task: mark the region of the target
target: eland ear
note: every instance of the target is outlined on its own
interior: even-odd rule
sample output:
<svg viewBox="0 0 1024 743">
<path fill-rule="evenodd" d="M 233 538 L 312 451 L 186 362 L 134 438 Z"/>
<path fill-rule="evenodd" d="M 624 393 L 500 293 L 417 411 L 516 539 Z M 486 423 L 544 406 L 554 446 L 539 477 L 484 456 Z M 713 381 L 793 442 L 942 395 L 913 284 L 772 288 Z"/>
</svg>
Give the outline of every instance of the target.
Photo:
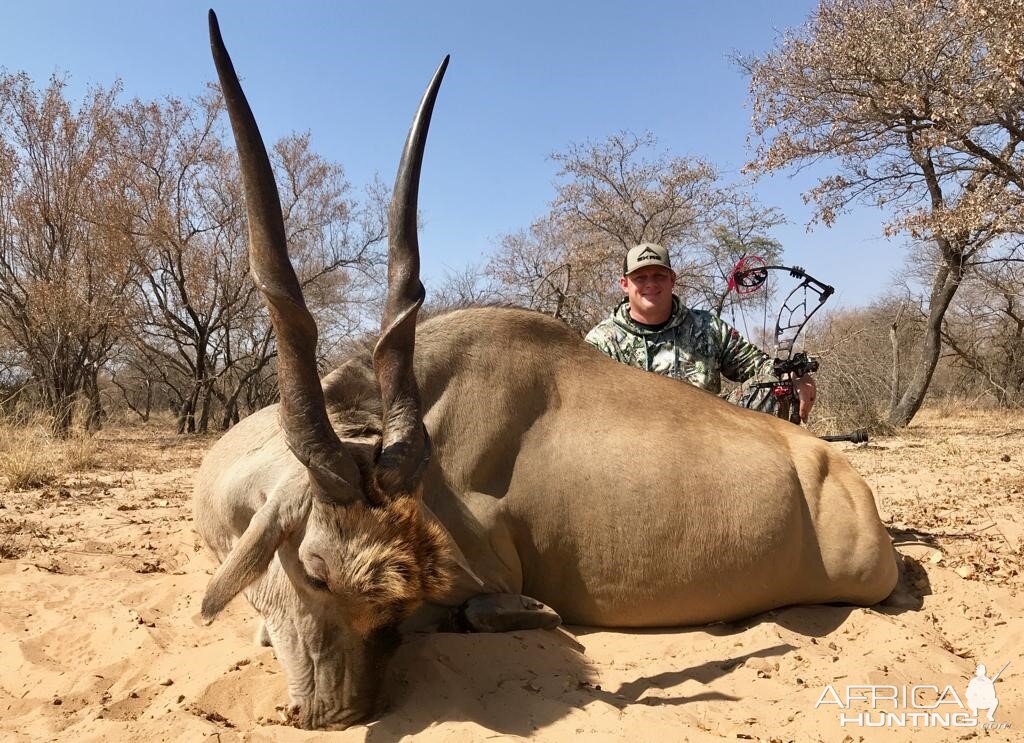
<svg viewBox="0 0 1024 743">
<path fill-rule="evenodd" d="M 484 583 L 476 573 L 471 568 L 468 560 L 459 547 L 454 537 L 427 505 L 421 501 L 420 507 L 428 522 L 432 524 L 437 530 L 443 534 L 447 542 L 445 550 L 451 561 L 459 568 L 479 587 L 484 587 Z"/>
<path fill-rule="evenodd" d="M 279 508 L 272 498 L 266 502 L 253 516 L 244 532 L 216 571 L 206 590 L 201 607 L 202 618 L 209 624 L 232 599 L 264 573 L 286 533 L 281 521 Z"/>
</svg>

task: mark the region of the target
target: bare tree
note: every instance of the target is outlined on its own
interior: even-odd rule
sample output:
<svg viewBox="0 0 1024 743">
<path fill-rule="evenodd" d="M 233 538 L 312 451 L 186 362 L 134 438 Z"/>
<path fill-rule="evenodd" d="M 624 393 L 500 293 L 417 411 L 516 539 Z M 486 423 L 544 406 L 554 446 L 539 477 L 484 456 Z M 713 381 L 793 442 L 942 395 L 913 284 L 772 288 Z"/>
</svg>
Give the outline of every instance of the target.
<svg viewBox="0 0 1024 743">
<path fill-rule="evenodd" d="M 888 213 L 887 233 L 904 233 L 929 246 L 935 270 L 931 278 L 922 354 L 890 419 L 895 426 L 909 423 L 923 401 L 940 355 L 942 319 L 969 269 L 981 262 L 1009 256 L 1018 248 L 1012 236 L 1020 231 L 1024 126 L 1024 86 L 1021 82 L 1021 61 L 1024 57 L 1024 7 L 1019 0 L 996 5 L 978 0 L 824 0 L 805 26 L 783 36 L 775 50 L 758 59 L 740 60 L 750 77 L 754 135 L 759 143 L 749 170 L 760 174 L 830 160 L 839 172 L 821 179 L 807 196 L 816 206 L 815 218 L 828 225 L 853 202 L 871 202 Z"/>
<path fill-rule="evenodd" d="M 122 111 L 120 151 L 125 179 L 122 207 L 112 218 L 133 241 L 137 261 L 142 267 L 138 311 L 143 318 L 139 357 L 154 359 L 165 384 L 177 395 L 178 432 L 193 432 L 207 426 L 207 408 L 216 374 L 217 352 L 215 336 L 226 312 L 247 301 L 245 251 L 240 236 L 241 211 L 237 187 L 232 186 L 230 154 L 221 145 L 217 124 L 221 102 L 210 95 L 194 104 L 174 97 L 161 102 L 134 101 Z"/>
<path fill-rule="evenodd" d="M 1024 299 L 1024 271 L 1018 263 L 985 266 L 968 278 L 944 319 L 943 339 L 954 355 L 952 364 L 970 372 L 974 387 L 989 393 L 999 406 L 1018 406 L 1024 403 Z"/>
<path fill-rule="evenodd" d="M 479 265 L 468 265 L 460 270 L 447 269 L 440 281 L 427 285 L 427 300 L 419 315 L 424 318 L 467 307 L 491 304 L 502 300 L 494 291 L 484 268 Z"/>
<path fill-rule="evenodd" d="M 716 314 L 721 315 L 728 303 L 764 308 L 773 294 L 767 291 L 757 293 L 744 299 L 737 294 L 729 291 L 728 277 L 738 262 L 749 256 L 757 256 L 769 264 L 777 264 L 782 258 L 782 244 L 769 234 L 772 229 L 787 222 L 781 212 L 773 207 L 765 207 L 750 195 L 737 188 L 722 189 L 720 202 L 709 220 L 701 241 L 701 247 L 706 253 L 706 264 L 694 286 L 694 293 L 704 296 L 704 301 Z"/>
<path fill-rule="evenodd" d="M 859 428 L 879 431 L 890 429 L 891 425 L 887 423 L 896 382 L 916 360 L 917 347 L 913 352 L 903 353 L 905 347 L 913 348 L 912 339 L 920 334 L 925 318 L 906 297 L 890 294 L 880 298 L 867 307 L 837 311 L 810 326 L 805 341 L 822 363 L 817 375 L 819 404 L 815 409 L 815 424 L 819 431 L 833 433 Z"/>
<path fill-rule="evenodd" d="M 574 145 L 551 157 L 561 166 L 551 211 L 527 230 L 505 236 L 486 269 L 500 291 L 512 302 L 558 315 L 583 333 L 590 328 L 622 297 L 617 284 L 626 250 L 646 240 L 662 244 L 670 251 L 680 279 L 676 289 L 686 298 L 721 306 L 726 273 L 744 252 L 769 251 L 774 258 L 780 247 L 767 233 L 783 220 L 776 210 L 765 208 L 735 185 L 725 184 L 711 165 L 697 158 L 674 156 L 659 149 L 654 135 L 623 132 L 601 141 Z"/>
<path fill-rule="evenodd" d="M 491 257 L 483 270 L 492 282 L 493 290 L 505 303 L 531 308 L 562 319 L 583 333 L 613 298 L 614 279 L 606 266 L 589 259 L 583 259 L 570 248 L 571 237 L 564 233 L 568 222 L 550 214 L 536 222 L 528 229 L 503 236 L 497 251 Z"/>
<path fill-rule="evenodd" d="M 627 249 L 647 240 L 663 245 L 672 252 L 676 266 L 685 267 L 688 250 L 698 243 L 703 219 L 720 203 L 721 195 L 717 187 L 718 175 L 710 164 L 700 159 L 676 156 L 660 151 L 655 137 L 649 133 L 639 135 L 623 132 L 609 137 L 603 142 L 572 145 L 564 152 L 551 156 L 560 167 L 556 196 L 552 203 L 552 216 L 557 220 L 559 236 L 565 243 L 568 256 L 582 277 L 596 274 L 602 278 L 621 275 L 621 260 Z"/>
<path fill-rule="evenodd" d="M 75 400 L 83 393 L 87 399 L 85 424 L 91 431 L 100 425 L 102 414 L 97 377 L 126 326 L 126 307 L 131 299 L 131 287 L 136 271 L 123 237 L 104 228 L 97 218 L 106 210 L 115 168 L 110 145 L 118 87 L 90 89 L 77 109 L 65 97 L 65 79 L 54 76 L 45 89 L 36 89 L 26 74 L 0 75 L 0 326 L 17 349 L 36 384 L 40 401 L 51 417 L 54 433 L 65 436 L 71 427 Z"/>
<path fill-rule="evenodd" d="M 189 101 L 173 98 L 151 103 L 136 101 L 126 108 L 122 120 L 122 157 L 126 164 L 120 225 L 133 240 L 138 260 L 143 267 L 139 311 L 144 318 L 140 357 L 154 360 L 161 383 L 175 396 L 180 433 L 206 432 L 216 404 L 221 408 L 220 424 L 226 427 L 240 418 L 239 401 L 267 403 L 265 376 L 271 372 L 276 349 L 263 305 L 248 273 L 244 212 L 235 155 L 223 146 L 221 124 L 222 99 L 211 94 Z M 317 310 L 328 346 L 359 324 L 361 279 L 381 260 L 378 247 L 385 235 L 386 192 L 374 183 L 363 206 L 353 200 L 341 166 L 325 161 L 312 150 L 308 133 L 284 137 L 270 153 L 279 183 L 289 244 L 308 302 Z"/>
</svg>

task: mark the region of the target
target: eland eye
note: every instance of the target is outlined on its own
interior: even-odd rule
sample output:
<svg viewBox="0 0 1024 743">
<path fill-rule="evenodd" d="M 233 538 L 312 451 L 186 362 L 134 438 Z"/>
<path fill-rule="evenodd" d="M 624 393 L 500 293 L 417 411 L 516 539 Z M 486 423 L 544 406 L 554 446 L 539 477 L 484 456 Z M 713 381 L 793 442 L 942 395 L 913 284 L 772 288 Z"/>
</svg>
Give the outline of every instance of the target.
<svg viewBox="0 0 1024 743">
<path fill-rule="evenodd" d="M 305 572 L 305 579 L 308 585 L 315 590 L 323 592 L 329 592 L 330 590 L 326 581 L 317 577 L 311 575 Z"/>
</svg>

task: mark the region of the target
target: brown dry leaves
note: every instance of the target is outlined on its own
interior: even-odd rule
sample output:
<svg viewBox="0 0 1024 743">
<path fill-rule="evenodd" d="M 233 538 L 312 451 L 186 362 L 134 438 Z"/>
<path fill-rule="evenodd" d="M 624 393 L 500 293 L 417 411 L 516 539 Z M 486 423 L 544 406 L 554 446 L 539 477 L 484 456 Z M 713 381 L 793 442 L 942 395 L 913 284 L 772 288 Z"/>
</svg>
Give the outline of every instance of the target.
<svg viewBox="0 0 1024 743">
<path fill-rule="evenodd" d="M 949 568 L 961 579 L 1024 587 L 1024 420 L 1021 413 L 959 409 L 952 416 L 937 408 L 920 412 L 911 427 L 896 437 L 882 439 L 866 448 L 851 448 L 846 454 L 874 488 L 883 516 L 898 545 L 913 546 L 914 556 L 928 569 Z"/>
<path fill-rule="evenodd" d="M 1021 225 L 1024 160 L 1018 152 L 1023 133 L 1024 2 L 1017 0 L 996 4 L 975 0 L 840 0 L 822 3 L 804 27 L 786 33 L 770 54 L 740 63 L 749 72 L 755 157 L 747 167 L 753 174 L 804 166 L 825 157 L 839 160 L 841 174 L 823 178 L 806 196 L 817 205 L 816 218 L 828 224 L 853 200 L 869 200 L 893 210 L 888 232 L 907 230 L 914 236 L 963 236 L 973 230 L 996 235 Z"/>
</svg>

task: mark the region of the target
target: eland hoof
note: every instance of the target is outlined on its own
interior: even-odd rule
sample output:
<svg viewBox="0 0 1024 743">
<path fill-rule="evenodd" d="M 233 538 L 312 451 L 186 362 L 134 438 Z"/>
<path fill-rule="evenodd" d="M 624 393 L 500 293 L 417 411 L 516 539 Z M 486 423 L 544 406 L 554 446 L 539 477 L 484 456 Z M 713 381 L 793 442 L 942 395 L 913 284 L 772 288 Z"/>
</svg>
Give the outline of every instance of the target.
<svg viewBox="0 0 1024 743">
<path fill-rule="evenodd" d="M 555 611 L 543 603 L 529 597 L 517 594 L 484 594 L 472 598 L 465 602 L 460 610 L 461 618 L 469 631 L 490 633 L 532 629 L 551 629 L 561 624 L 561 618 Z"/>
<path fill-rule="evenodd" d="M 266 623 L 261 621 L 255 636 L 255 641 L 258 647 L 272 647 L 272 643 Z"/>
</svg>

